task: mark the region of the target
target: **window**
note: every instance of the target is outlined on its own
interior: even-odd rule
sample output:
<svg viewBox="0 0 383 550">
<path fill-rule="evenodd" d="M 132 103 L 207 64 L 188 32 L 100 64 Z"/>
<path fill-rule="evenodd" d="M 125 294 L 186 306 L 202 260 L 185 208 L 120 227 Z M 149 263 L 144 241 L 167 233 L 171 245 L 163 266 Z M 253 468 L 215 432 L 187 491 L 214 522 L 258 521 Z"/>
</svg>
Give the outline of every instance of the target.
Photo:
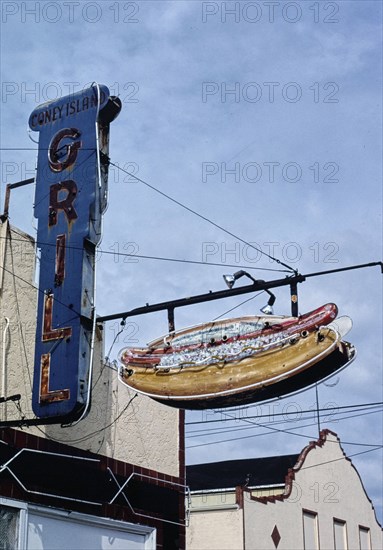
<svg viewBox="0 0 383 550">
<path fill-rule="evenodd" d="M 19 519 L 19 509 L 6 506 L 0 505 L 0 550 L 13 550 L 18 547 Z"/>
<path fill-rule="evenodd" d="M 54 550 L 73 550 L 93 548 L 108 550 L 154 550 L 156 546 L 156 529 L 147 526 L 114 520 L 90 515 L 31 505 L 18 501 L 0 497 L 0 550 L 41 550 L 45 549 Z"/>
<path fill-rule="evenodd" d="M 81 548 L 87 549 L 120 550 L 141 550 L 148 549 L 153 550 L 155 546 L 155 530 L 144 526 L 128 524 L 124 522 L 91 516 L 74 512 L 63 512 L 59 510 L 51 510 L 41 507 L 29 506 L 27 533 L 27 542 L 26 549 L 31 550 L 77 550 Z"/>
<path fill-rule="evenodd" d="M 306 550 L 319 550 L 319 546 L 318 523 L 317 514 L 309 511 L 303 511 L 303 526 L 304 548 Z"/>
<path fill-rule="evenodd" d="M 371 550 L 371 546 L 370 529 L 365 527 L 359 526 L 359 546 L 360 550 Z"/>
<path fill-rule="evenodd" d="M 334 538 L 335 550 L 347 550 L 348 548 L 347 543 L 347 539 L 346 522 L 341 520 L 335 519 L 334 520 Z"/>
</svg>

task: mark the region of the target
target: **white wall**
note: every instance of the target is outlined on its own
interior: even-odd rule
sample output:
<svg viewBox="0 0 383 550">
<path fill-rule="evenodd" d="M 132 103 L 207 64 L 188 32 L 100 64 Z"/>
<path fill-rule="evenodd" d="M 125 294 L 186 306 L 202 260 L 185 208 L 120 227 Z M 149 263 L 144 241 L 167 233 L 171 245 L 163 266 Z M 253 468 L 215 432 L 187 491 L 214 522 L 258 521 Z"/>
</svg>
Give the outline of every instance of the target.
<svg viewBox="0 0 383 550">
<path fill-rule="evenodd" d="M 322 445 L 310 444 L 301 452 L 299 464 L 295 466 L 293 475 L 284 492 L 285 498 L 280 498 L 281 489 L 277 489 L 275 498 L 255 498 L 250 490 L 243 490 L 243 509 L 229 510 L 223 508 L 222 498 L 232 498 L 234 503 L 234 493 L 202 491 L 192 496 L 190 525 L 187 529 L 187 550 L 236 550 L 244 548 L 248 550 L 275 550 L 276 547 L 271 536 L 276 525 L 281 538 L 277 546 L 278 550 L 304 550 L 303 517 L 304 510 L 316 513 L 319 536 L 319 547 L 323 550 L 334 550 L 334 519 L 346 521 L 347 541 L 347 548 L 351 550 L 359 550 L 359 526 L 370 528 L 371 550 L 379 550 L 383 548 L 382 530 L 376 519 L 373 507 L 365 492 L 358 474 L 349 460 L 345 458 L 337 437 L 332 432 L 327 432 L 320 441 Z"/>
<path fill-rule="evenodd" d="M 318 513 L 320 548 L 328 550 L 334 549 L 334 537 L 333 526 L 334 518 L 346 521 L 349 549 L 359 549 L 359 525 L 369 527 L 371 531 L 372 548 L 377 550 L 383 547 L 382 532 L 376 520 L 374 510 L 364 490 L 358 474 L 349 461 L 345 459 L 343 452 L 336 437 L 330 433 L 322 447 L 316 446 L 308 452 L 301 469 L 296 470 L 290 496 L 282 501 L 263 503 L 252 499 L 249 493 L 245 493 L 244 500 L 245 536 L 246 548 L 262 548 L 262 550 L 276 550 L 270 535 L 277 524 L 281 538 L 277 550 L 303 549 L 303 529 L 302 510 L 308 510 Z"/>
<path fill-rule="evenodd" d="M 242 509 L 235 509 L 231 510 L 220 510 L 201 512 L 193 512 L 190 516 L 190 523 L 187 529 L 187 550 L 241 550 L 243 547 L 243 513 Z"/>
<path fill-rule="evenodd" d="M 133 394 L 118 382 L 116 371 L 105 366 L 101 331 L 95 349 L 92 406 L 90 414 L 75 427 L 63 428 L 57 425 L 28 429 L 30 433 L 55 439 L 79 448 L 95 452 L 170 475 L 179 476 L 179 411 L 157 403 L 143 396 L 138 396 L 129 404 Z M 13 228 L 12 243 L 4 238 L 7 234 L 6 224 L 0 224 L 0 268 L 4 260 L 3 277 L 0 281 L 0 355 L 2 359 L 0 367 L 0 396 L 22 393 L 20 404 L 22 412 L 27 418 L 33 416 L 31 405 L 31 392 L 33 372 L 37 290 L 31 285 L 34 281 L 34 265 L 35 253 L 33 240 L 26 234 Z M 17 419 L 21 416 L 14 403 L 0 404 L 0 420 Z M 6 330 L 6 317 L 9 321 L 9 326 Z"/>
</svg>

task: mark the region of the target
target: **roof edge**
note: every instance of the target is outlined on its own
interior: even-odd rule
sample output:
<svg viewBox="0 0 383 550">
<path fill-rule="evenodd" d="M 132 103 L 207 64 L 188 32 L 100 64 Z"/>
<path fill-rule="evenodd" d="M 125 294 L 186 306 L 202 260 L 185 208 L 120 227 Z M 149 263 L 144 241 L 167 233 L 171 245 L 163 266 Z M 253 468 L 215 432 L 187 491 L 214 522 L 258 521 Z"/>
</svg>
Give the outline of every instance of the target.
<svg viewBox="0 0 383 550">
<path fill-rule="evenodd" d="M 254 500 L 264 504 L 273 503 L 286 500 L 291 495 L 293 483 L 296 473 L 300 471 L 310 451 L 318 447 L 323 447 L 328 435 L 333 435 L 337 440 L 344 457 L 350 464 L 355 471 L 358 477 L 366 497 L 370 503 L 373 510 L 376 521 L 381 528 L 382 527 L 377 517 L 376 510 L 372 501 L 367 493 L 360 475 L 357 469 L 352 462 L 351 458 L 347 456 L 341 444 L 340 438 L 336 433 L 329 429 L 324 429 L 320 431 L 318 440 L 309 442 L 309 443 L 300 453 L 296 464 L 293 468 L 289 468 L 287 475 L 285 477 L 285 492 L 281 495 L 257 497 L 249 494 L 251 500 Z"/>
<path fill-rule="evenodd" d="M 251 500 L 254 500 L 265 504 L 269 503 L 273 503 L 277 501 L 284 501 L 291 495 L 293 483 L 296 474 L 302 467 L 309 452 L 317 447 L 323 447 L 323 446 L 327 439 L 327 435 L 331 434 L 336 437 L 340 445 L 340 440 L 336 433 L 328 429 L 324 429 L 320 431 L 318 440 L 314 441 L 310 441 L 308 445 L 302 450 L 298 457 L 297 463 L 293 468 L 289 468 L 288 472 L 285 477 L 285 489 L 284 494 L 259 497 L 250 495 Z M 341 446 L 340 447 L 346 459 L 347 458 Z"/>
</svg>

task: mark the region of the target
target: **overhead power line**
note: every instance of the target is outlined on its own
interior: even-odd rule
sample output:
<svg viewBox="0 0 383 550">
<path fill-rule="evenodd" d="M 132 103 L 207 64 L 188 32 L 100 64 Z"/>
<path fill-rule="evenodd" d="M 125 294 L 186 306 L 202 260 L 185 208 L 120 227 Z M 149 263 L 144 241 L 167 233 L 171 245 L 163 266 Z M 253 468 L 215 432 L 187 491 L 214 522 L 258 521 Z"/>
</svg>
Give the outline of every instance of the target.
<svg viewBox="0 0 383 550">
<path fill-rule="evenodd" d="M 202 219 L 217 228 L 229 235 L 238 240 L 279 264 L 287 268 L 289 272 L 296 273 L 298 272 L 290 266 L 282 261 L 263 251 L 259 248 L 248 242 L 232 232 L 226 229 L 222 226 L 213 221 L 209 218 L 201 214 L 165 193 L 132 173 L 122 168 L 118 165 L 109 160 L 109 164 L 114 166 L 121 171 L 132 177 L 157 193 L 191 213 Z"/>
<path fill-rule="evenodd" d="M 316 422 L 312 423 L 296 426 L 298 427 L 293 427 L 289 430 L 273 428 L 269 426 L 258 423 L 254 423 L 254 427 L 260 427 L 265 428 L 269 431 L 260 433 L 238 437 L 232 438 L 228 438 L 221 440 L 215 440 L 190 446 L 186 446 L 186 449 L 201 447 L 223 443 L 235 441 L 268 435 L 275 434 L 275 432 L 282 433 L 312 440 L 316 438 L 314 436 L 300 433 L 296 433 L 291 430 L 300 430 L 303 428 L 315 426 L 318 424 Z M 377 412 L 382 412 L 378 410 L 379 411 L 371 411 L 366 413 L 362 413 L 358 415 L 350 415 L 342 418 L 338 418 L 338 420 L 347 420 L 350 418 L 358 417 L 373 414 Z M 379 448 L 383 448 L 383 445 L 373 445 Z"/>
<path fill-rule="evenodd" d="M 32 283 L 21 277 L 14 272 L 8 269 L 3 266 L 0 267 L 2 269 L 13 277 L 19 280 L 28 286 L 32 287 L 35 291 L 45 294 L 45 291 L 39 288 L 38 288 Z M 81 314 L 78 312 L 73 308 L 56 298 L 55 297 L 55 302 L 58 303 L 72 312 L 75 316 L 74 318 L 81 317 Z M 69 321 L 67 320 L 63 322 L 64 324 Z"/>
<path fill-rule="evenodd" d="M 208 428 L 204 430 L 199 430 L 189 431 L 185 434 L 187 439 L 209 437 L 216 435 L 220 435 L 223 433 L 240 432 L 250 430 L 258 427 L 257 423 L 253 422 L 246 426 L 238 427 L 233 426 L 227 427 L 227 426 L 220 428 L 219 427 L 213 428 Z M 262 426 L 268 427 L 272 424 L 274 426 L 288 423 L 298 424 L 302 422 L 316 417 L 317 411 L 311 411 L 311 416 L 303 418 L 279 420 L 277 421 L 272 420 L 269 422 L 263 423 Z M 382 412 L 381 408 L 377 409 L 372 407 L 361 409 L 353 409 L 346 418 L 358 416 L 352 413 L 362 412 L 365 413 L 366 411 L 371 412 Z M 336 417 L 340 415 L 345 411 L 340 411 L 332 413 L 331 418 L 328 422 L 338 422 L 339 418 Z M 325 418 L 328 413 L 323 413 L 320 418 Z"/>
<path fill-rule="evenodd" d="M 108 164 L 113 166 L 122 172 L 128 175 L 162 196 L 203 220 L 250 247 L 277 263 L 287 268 L 288 272 L 298 274 L 297 270 L 275 257 L 267 253 L 232 232 L 193 209 L 189 207 L 142 179 L 113 162 L 107 156 Z M 2 150 L 38 150 L 35 148 L 27 148 L 23 149 L 9 148 L 8 148 Z M 95 152 L 94 148 L 92 151 Z"/>
<path fill-rule="evenodd" d="M 296 415 L 298 411 L 293 411 L 289 412 L 287 411 L 285 412 L 281 412 L 269 414 L 256 415 L 238 419 L 237 417 L 234 418 L 216 419 L 188 422 L 185 423 L 186 426 L 190 425 L 203 424 L 208 424 L 212 423 L 223 422 L 227 423 L 233 421 L 245 420 L 250 419 L 267 418 L 271 416 L 275 417 L 278 416 L 283 416 Z M 379 402 L 364 403 L 353 405 L 349 405 L 337 407 L 330 407 L 317 409 L 313 410 L 308 409 L 298 412 L 302 414 L 304 413 L 323 412 L 328 412 L 347 409 L 354 408 L 360 408 L 378 406 L 383 406 L 383 401 Z M 241 408 L 236 410 L 237 413 L 241 411 Z M 228 412 L 234 412 L 229 410 L 228 410 Z"/>
<path fill-rule="evenodd" d="M 379 450 L 383 447 L 381 446 L 373 446 L 375 447 L 364 451 L 362 451 L 338 458 L 315 464 L 303 466 L 301 469 L 303 470 L 324 465 L 342 460 L 346 460 L 360 455 L 367 454 L 367 453 Z"/>
<path fill-rule="evenodd" d="M 265 268 L 250 266 L 244 266 L 236 264 L 231 264 L 223 263 L 192 260 L 188 260 L 176 258 L 157 256 L 134 254 L 112 251 L 97 248 L 96 254 L 103 255 L 103 254 L 116 257 L 144 259 L 162 261 L 174 262 L 190 264 L 224 267 L 230 267 L 238 269 L 238 268 L 252 270 L 258 270 L 274 272 L 285 272 L 285 270 L 269 268 Z M 83 248 L 70 245 L 66 245 L 61 248 L 63 248 L 80 252 L 83 253 Z M 39 241 L 35 241 L 36 246 L 45 246 L 56 247 L 56 243 L 50 243 Z M 26 242 L 22 239 L 13 238 L 14 241 Z M 0 238 L 5 239 L 5 237 L 0 237 Z"/>
</svg>

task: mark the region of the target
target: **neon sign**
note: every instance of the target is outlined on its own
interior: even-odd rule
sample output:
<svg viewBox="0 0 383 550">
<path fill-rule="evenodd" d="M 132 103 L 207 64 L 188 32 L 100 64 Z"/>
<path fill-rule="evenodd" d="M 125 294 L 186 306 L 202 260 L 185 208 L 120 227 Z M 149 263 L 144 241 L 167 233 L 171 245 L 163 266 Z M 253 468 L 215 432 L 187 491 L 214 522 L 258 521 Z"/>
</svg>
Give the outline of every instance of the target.
<svg viewBox="0 0 383 550">
<path fill-rule="evenodd" d="M 29 124 L 31 129 L 39 132 L 39 147 L 37 169 L 34 214 L 38 221 L 37 242 L 40 249 L 39 284 L 32 405 L 35 415 L 40 418 L 50 418 L 59 421 L 72 421 L 83 415 L 89 401 L 95 322 L 94 293 L 95 279 L 95 251 L 101 236 L 101 221 L 107 198 L 109 123 L 120 113 L 121 105 L 119 98 L 109 96 L 109 90 L 104 86 L 95 85 L 83 91 L 39 106 L 30 115 Z"/>
</svg>

